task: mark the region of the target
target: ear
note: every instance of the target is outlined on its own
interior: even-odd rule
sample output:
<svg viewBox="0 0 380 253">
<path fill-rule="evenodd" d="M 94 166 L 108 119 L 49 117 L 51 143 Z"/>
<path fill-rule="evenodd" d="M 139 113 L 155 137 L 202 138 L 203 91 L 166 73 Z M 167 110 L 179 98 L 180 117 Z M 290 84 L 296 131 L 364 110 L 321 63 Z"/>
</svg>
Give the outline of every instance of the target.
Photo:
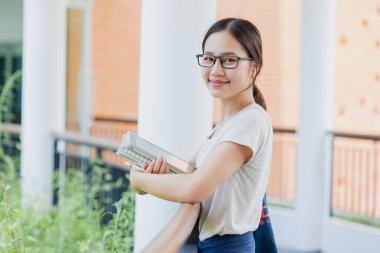
<svg viewBox="0 0 380 253">
<path fill-rule="evenodd" d="M 257 73 L 257 64 L 253 61 L 252 60 L 250 71 L 250 75 L 253 79 L 256 75 Z"/>
</svg>

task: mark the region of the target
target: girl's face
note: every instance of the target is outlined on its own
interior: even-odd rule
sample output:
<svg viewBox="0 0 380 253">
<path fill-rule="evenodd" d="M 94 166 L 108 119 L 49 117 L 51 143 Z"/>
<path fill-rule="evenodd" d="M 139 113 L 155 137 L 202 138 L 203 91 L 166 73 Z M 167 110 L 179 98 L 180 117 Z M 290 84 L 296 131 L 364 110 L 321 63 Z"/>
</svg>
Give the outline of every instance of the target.
<svg viewBox="0 0 380 253">
<path fill-rule="evenodd" d="M 252 78 L 254 67 L 254 61 L 241 60 L 238 62 L 238 66 L 234 69 L 229 69 L 223 68 L 220 59 L 217 59 L 215 63 L 212 67 L 202 67 L 201 70 L 204 81 L 212 96 L 216 98 L 226 99 L 230 98 L 239 97 L 242 93 L 240 93 L 252 84 Z M 226 31 L 220 31 L 210 35 L 206 41 L 204 50 L 204 54 L 215 56 L 236 56 L 248 58 L 248 55 L 236 39 Z"/>
</svg>

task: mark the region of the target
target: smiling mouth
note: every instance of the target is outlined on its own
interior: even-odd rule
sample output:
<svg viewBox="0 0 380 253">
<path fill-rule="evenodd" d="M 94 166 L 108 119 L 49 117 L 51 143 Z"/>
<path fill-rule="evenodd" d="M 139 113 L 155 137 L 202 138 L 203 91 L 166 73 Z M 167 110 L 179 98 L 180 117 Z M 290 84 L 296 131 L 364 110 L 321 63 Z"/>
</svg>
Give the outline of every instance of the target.
<svg viewBox="0 0 380 253">
<path fill-rule="evenodd" d="M 231 82 L 228 81 L 224 81 L 214 80 L 209 80 L 209 84 L 214 87 L 218 88 L 223 86 Z"/>
</svg>

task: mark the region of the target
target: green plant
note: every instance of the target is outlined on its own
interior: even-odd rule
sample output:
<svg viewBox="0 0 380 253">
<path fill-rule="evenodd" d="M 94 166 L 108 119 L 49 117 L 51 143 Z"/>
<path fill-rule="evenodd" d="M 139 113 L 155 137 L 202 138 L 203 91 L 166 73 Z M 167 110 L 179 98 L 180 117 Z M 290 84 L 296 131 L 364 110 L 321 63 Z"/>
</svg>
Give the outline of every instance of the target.
<svg viewBox="0 0 380 253">
<path fill-rule="evenodd" d="M 3 120 L 7 121 L 11 120 L 13 116 L 9 109 L 12 107 L 14 99 L 13 89 L 17 86 L 17 82 L 21 79 L 21 71 L 17 71 L 9 77 L 6 82 L 3 86 L 0 95 L 0 164 L 2 165 L 0 168 L 0 173 L 5 170 L 8 172 L 3 175 L 3 178 L 5 175 L 12 178 L 15 177 L 16 165 L 18 164 L 14 161 L 18 159 L 13 159 L 9 155 L 5 155 L 3 146 L 4 144 L 10 146 L 12 141 L 9 134 L 4 133 L 1 131 L 1 127 Z"/>
<path fill-rule="evenodd" d="M 123 197 L 119 202 L 115 203 L 116 212 L 108 226 L 103 235 L 103 243 L 108 251 L 106 252 L 133 252 L 133 223 L 134 217 L 133 212 L 129 212 L 131 203 L 134 203 L 134 194 L 130 191 L 125 193 Z M 132 228 L 128 232 L 127 227 Z"/>
<path fill-rule="evenodd" d="M 19 208 L 18 202 L 14 200 L 17 199 L 17 193 L 11 190 L 18 188 L 19 184 L 17 179 L 16 168 L 18 159 L 12 159 L 12 157 L 4 153 L 3 144 L 10 144 L 11 140 L 9 135 L 2 132 L 0 128 L 0 205 L 0 227 L 2 228 L 0 231 L 0 249 L 7 248 L 7 252 L 24 252 L 20 230 L 19 224 L 17 222 L 21 213 Z M 12 97 L 13 95 L 12 90 L 16 85 L 21 76 L 21 71 L 17 71 L 7 79 L 6 83 L 2 86 L 2 90 L 0 94 L 0 127 L 3 121 L 3 117 L 7 121 L 13 117 L 8 109 L 11 108 L 13 102 Z"/>
<path fill-rule="evenodd" d="M 2 88 L 2 90 L 0 96 L 0 123 L 4 121 L 6 122 L 10 122 L 14 119 L 15 115 L 11 112 L 11 108 L 13 108 L 15 104 L 15 96 L 14 91 L 17 87 L 17 85 L 21 78 L 22 74 L 21 70 L 18 70 L 9 77 L 6 81 Z"/>
<path fill-rule="evenodd" d="M 93 175 L 92 186 L 88 186 L 86 182 L 86 175 L 76 169 L 70 169 L 65 173 L 64 188 L 64 193 L 60 195 L 59 204 L 43 212 L 21 207 L 19 199 L 21 194 L 20 179 L 16 177 L 7 177 L 7 181 L 0 180 L 0 189 L 3 194 L 0 198 L 0 240 L 0 252 L 26 252 L 30 253 L 45 252 L 79 252 L 83 253 L 92 252 L 133 252 L 133 220 L 134 194 L 130 191 L 125 192 L 122 199 L 114 204 L 117 212 L 111 216 L 111 221 L 105 225 L 100 225 L 105 212 L 100 202 L 104 199 L 98 197 L 101 191 L 111 189 L 115 184 L 111 182 L 108 172 L 103 173 L 99 171 Z M 90 191 L 95 199 L 90 201 Z M 91 207 L 89 203 L 95 204 Z"/>
<path fill-rule="evenodd" d="M 0 226 L 2 229 L 0 233 L 2 239 L 0 242 L 0 249 L 5 248 L 9 252 L 25 252 L 22 245 L 22 240 L 20 236 L 18 224 L 15 222 L 20 214 L 20 210 L 15 206 L 16 203 L 9 201 L 9 191 L 12 187 L 8 184 L 0 185 L 0 189 L 3 193 L 0 202 Z"/>
<path fill-rule="evenodd" d="M 95 252 L 100 253 L 133 252 L 133 242 L 134 194 L 129 190 L 125 192 L 121 200 L 114 204 L 116 210 L 115 214 L 105 213 L 104 204 L 112 204 L 106 193 L 116 187 L 120 187 L 123 181 L 118 179 L 115 183 L 110 172 L 105 168 L 102 159 L 90 159 L 90 165 L 91 171 L 86 174 L 77 169 L 69 169 L 59 177 L 59 173 L 54 174 L 55 187 L 62 186 L 55 191 L 59 193 L 59 203 L 44 211 L 39 211 L 29 208 L 21 207 L 20 201 L 22 192 L 19 174 L 19 156 L 12 156 L 5 153 L 3 148 L 6 143 L 9 147 L 12 143 L 9 135 L 2 133 L 0 128 L 0 253 L 36 253 L 45 252 L 70 253 L 75 252 L 84 253 Z M 4 119 L 11 119 L 10 111 L 2 109 L 11 106 L 12 90 L 21 76 L 21 72 L 17 71 L 7 81 L 0 94 L 0 126 Z M 102 225 L 105 215 L 110 216 L 110 222 Z"/>
</svg>

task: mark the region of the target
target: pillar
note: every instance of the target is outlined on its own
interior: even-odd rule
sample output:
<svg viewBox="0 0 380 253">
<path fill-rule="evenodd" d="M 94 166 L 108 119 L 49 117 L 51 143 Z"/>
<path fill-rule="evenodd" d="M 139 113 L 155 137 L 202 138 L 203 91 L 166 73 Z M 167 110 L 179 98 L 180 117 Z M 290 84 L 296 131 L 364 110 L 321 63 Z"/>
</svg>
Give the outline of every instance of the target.
<svg viewBox="0 0 380 253">
<path fill-rule="evenodd" d="M 197 63 L 195 55 L 202 52 L 201 45 L 203 37 L 208 28 L 215 20 L 215 1 L 191 0 L 180 1 L 170 0 L 142 0 L 141 35 L 141 49 L 139 99 L 138 134 L 159 145 L 184 159 L 188 160 L 196 150 L 211 128 L 212 122 L 212 100 L 202 80 L 199 67 Z M 135 238 L 135 252 L 141 250 L 167 223 L 176 211 L 178 204 L 165 201 L 149 195 L 137 196 L 136 207 Z"/>
<path fill-rule="evenodd" d="M 65 127 L 65 15 L 65 9 L 64 0 L 25 0 L 23 10 L 23 73 L 22 88 L 23 92 L 22 101 L 22 139 L 21 162 L 22 188 L 22 202 L 24 206 L 31 206 L 37 209 L 44 209 L 49 207 L 52 202 L 53 143 L 51 135 L 52 131 L 63 131 Z"/>
<path fill-rule="evenodd" d="M 326 0 L 320 1 L 304 0 L 303 4 L 302 23 L 302 46 L 300 98 L 300 112 L 298 138 L 297 185 L 296 214 L 297 218 L 296 241 L 296 250 L 304 252 L 317 252 L 321 251 L 322 229 L 324 218 L 329 215 L 329 198 L 330 184 L 329 180 L 330 166 L 326 161 L 330 159 L 328 154 L 332 152 L 325 149 L 331 147 L 328 132 L 332 130 L 334 77 L 335 51 L 335 1 Z"/>
</svg>

